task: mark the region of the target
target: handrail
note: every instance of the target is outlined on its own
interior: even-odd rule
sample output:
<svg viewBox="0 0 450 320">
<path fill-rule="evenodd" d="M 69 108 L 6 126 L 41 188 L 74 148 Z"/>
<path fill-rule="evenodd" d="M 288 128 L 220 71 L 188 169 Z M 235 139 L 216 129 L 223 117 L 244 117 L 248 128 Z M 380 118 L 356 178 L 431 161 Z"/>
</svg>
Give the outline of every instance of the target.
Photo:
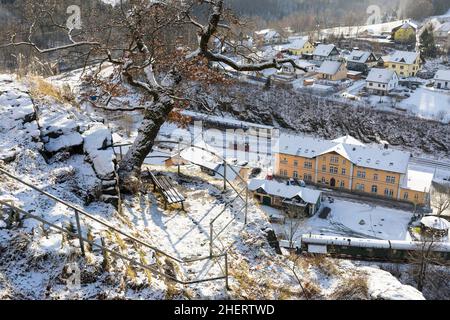
<svg viewBox="0 0 450 320">
<path fill-rule="evenodd" d="M 177 283 L 185 285 L 226 279 L 227 275 L 219 277 L 210 278 L 204 279 L 199 280 L 189 281 L 180 280 L 172 276 L 162 272 L 155 268 L 151 266 L 144 264 L 106 247 L 97 243 L 86 238 L 83 238 L 83 241 L 89 244 L 93 247 L 96 247 L 118 257 L 138 266 L 142 268 L 155 273 L 171 280 Z M 17 211 L 30 218 L 36 220 L 72 237 L 76 238 L 80 237 L 78 235 L 57 225 L 42 218 L 38 216 L 32 214 L 24 210 L 6 202 L 0 199 L 0 205 L 5 206 Z M 224 257 L 227 262 L 227 253 L 224 254 L 217 257 Z M 196 260 L 191 261 L 196 263 Z"/>
<path fill-rule="evenodd" d="M 181 149 L 193 148 L 207 152 L 216 157 L 224 164 L 224 172 L 223 174 L 215 170 L 213 171 L 224 179 L 224 190 L 228 184 L 237 195 L 232 201 L 227 204 L 222 212 L 210 221 L 210 237 L 209 241 L 210 251 L 210 258 L 214 257 L 213 246 L 214 248 L 214 242 L 225 230 L 232 222 L 236 220 L 236 215 L 240 213 L 244 210 L 244 224 L 247 225 L 248 213 L 248 207 L 249 191 L 247 183 L 243 177 L 235 170 L 233 166 L 228 163 L 227 160 L 215 152 L 205 148 L 196 145 L 192 143 L 182 143 L 182 141 L 162 140 L 155 140 L 154 145 L 163 144 L 171 144 L 178 145 L 178 157 L 181 157 Z M 224 228 L 214 236 L 214 223 L 225 213 L 227 208 L 238 199 L 241 199 L 244 203 L 244 205 Z M 230 169 L 245 187 L 240 191 L 226 178 L 226 171 Z M 118 148 L 121 154 L 121 158 L 123 158 L 122 147 L 128 147 L 134 145 L 131 143 L 127 143 L 117 144 L 113 143 L 108 147 Z M 193 164 L 201 167 L 203 165 L 190 161 Z M 245 199 L 243 194 L 245 191 Z"/>
<path fill-rule="evenodd" d="M 105 222 L 100 219 L 93 216 L 82 209 L 61 199 L 15 176 L 11 174 L 0 166 L 0 174 L 4 174 L 11 178 L 44 195 L 59 203 L 80 213 L 90 219 L 114 231 L 119 233 L 124 236 L 148 248 L 180 263 L 188 263 L 193 261 L 186 259 L 180 259 L 173 256 L 135 237 L 124 232 Z M 206 260 L 211 257 L 205 257 L 202 259 Z"/>
<path fill-rule="evenodd" d="M 218 255 L 211 255 L 194 259 L 181 259 L 173 256 L 127 233 L 95 217 L 84 210 L 53 195 L 25 181 L 10 173 L 1 166 L 0 167 L 0 174 L 3 174 L 16 181 L 59 203 L 73 210 L 74 210 L 77 223 L 78 235 L 74 236 L 80 239 L 80 248 L 84 256 L 84 241 L 92 245 L 97 246 L 97 244 L 93 244 L 82 236 L 79 218 L 79 214 L 94 221 L 107 228 L 135 242 L 180 264 L 188 264 L 202 261 L 222 258 L 226 258 L 227 253 L 223 253 Z M 16 207 L 15 209 L 32 218 L 47 224 L 60 231 L 61 231 L 61 228 L 41 218 L 31 214 L 22 209 Z M 132 259 L 125 257 L 118 253 L 112 252 L 108 249 L 107 251 L 133 263 Z M 228 275 L 223 276 L 225 277 L 204 280 L 199 282 L 213 281 L 223 279 L 228 279 Z M 181 282 L 178 280 L 173 280 L 181 284 L 187 284 L 200 283 L 198 282 Z M 157 273 L 163 276 L 169 277 L 168 275 L 162 274 L 156 270 Z M 13 207 L 7 204 L 3 201 L 0 202 L 9 207 Z M 136 262 L 137 266 L 142 264 Z"/>
</svg>

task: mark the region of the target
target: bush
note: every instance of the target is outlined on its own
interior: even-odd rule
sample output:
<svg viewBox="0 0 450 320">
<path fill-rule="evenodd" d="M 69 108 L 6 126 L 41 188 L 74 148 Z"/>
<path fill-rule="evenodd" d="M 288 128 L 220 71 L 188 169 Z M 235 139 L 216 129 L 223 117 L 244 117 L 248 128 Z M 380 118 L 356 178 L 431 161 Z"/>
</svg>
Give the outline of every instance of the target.
<svg viewBox="0 0 450 320">
<path fill-rule="evenodd" d="M 366 275 L 356 275 L 353 277 L 345 278 L 342 282 L 337 290 L 332 294 L 331 298 L 335 300 L 369 300 L 368 285 L 368 280 Z"/>
</svg>

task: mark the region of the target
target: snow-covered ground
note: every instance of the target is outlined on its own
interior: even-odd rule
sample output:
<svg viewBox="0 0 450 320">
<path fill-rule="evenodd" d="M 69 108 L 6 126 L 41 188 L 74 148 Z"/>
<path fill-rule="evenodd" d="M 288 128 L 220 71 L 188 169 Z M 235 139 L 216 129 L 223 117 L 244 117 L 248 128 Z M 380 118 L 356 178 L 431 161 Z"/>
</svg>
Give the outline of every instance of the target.
<svg viewBox="0 0 450 320">
<path fill-rule="evenodd" d="M 284 225 L 274 224 L 274 227 L 278 234 L 288 239 L 292 236 L 292 225 L 295 226 L 295 230 L 294 239 L 299 240 L 302 234 L 308 234 L 328 235 L 391 240 L 410 240 L 408 229 L 408 225 L 414 215 L 409 212 L 387 208 L 379 206 L 372 206 L 360 203 L 340 200 L 335 200 L 334 203 L 325 202 L 323 205 L 331 209 L 331 213 L 327 219 L 321 219 L 318 214 L 311 218 L 307 218 L 300 220 L 294 220 L 293 224 L 288 218 Z M 267 212 L 266 207 L 262 208 L 269 216 L 274 214 L 274 209 L 270 208 Z"/>
<path fill-rule="evenodd" d="M 125 197 L 123 214 L 119 215 L 113 206 L 99 201 L 92 192 L 101 181 L 94 160 L 101 142 L 107 143 L 109 138 L 102 134 L 105 128 L 93 119 L 98 118 L 93 110 L 84 111 L 68 104 L 60 104 L 47 97 L 29 99 L 26 86 L 22 90 L 14 79 L 2 76 L 0 82 L 0 134 L 2 151 L 7 149 L 15 154 L 6 156 L 2 164 L 8 171 L 89 212 L 97 218 L 158 248 L 180 257 L 204 256 L 208 251 L 209 222 L 233 196 L 233 192 L 221 193 L 221 182 L 204 175 L 195 167 L 183 168 L 184 176 L 180 177 L 163 167 L 150 167 L 173 179 L 177 189 L 187 197 L 185 212 L 175 208 L 164 210 L 157 193 L 149 192 Z M 182 287 L 154 274 L 150 275 L 120 259 L 97 250 L 88 250 L 86 258 L 80 257 L 77 239 L 69 239 L 31 219 L 23 219 L 23 226 L 9 227 L 4 212 L 0 218 L 0 245 L 2 252 L 0 263 L 0 298 L 49 299 L 171 299 L 175 298 L 288 299 L 304 299 L 299 285 L 291 270 L 292 260 L 288 255 L 277 255 L 269 245 L 266 237 L 270 223 L 257 205 L 250 201 L 248 226 L 243 225 L 241 217 L 220 237 L 216 248 L 229 248 L 230 292 L 225 291 L 223 281 L 218 281 Z M 307 285 L 314 299 L 349 298 L 336 293 L 355 276 L 363 278 L 358 299 L 423 299 L 422 295 L 410 287 L 402 285 L 391 275 L 384 273 L 383 291 L 372 281 L 383 274 L 375 268 L 361 270 L 349 262 L 303 258 L 298 263 L 302 282 Z M 187 265 L 173 265 L 151 250 L 145 250 L 83 217 L 81 221 L 83 233 L 92 237 L 97 244 L 103 240 L 108 248 L 147 263 L 155 263 L 181 277 L 204 277 L 222 271 L 219 260 Z M 13 200 L 15 204 L 65 228 L 74 223 L 73 212 L 10 179 L 1 179 L 0 198 Z M 47 160 L 42 155 L 44 149 L 53 146 L 52 139 L 75 135 L 77 132 L 83 140 L 53 148 Z M 67 286 L 74 263 L 81 270 L 81 286 L 73 290 Z M 223 218 L 231 217 L 237 208 L 229 207 Z M 218 229 L 226 224 L 226 220 L 217 222 Z M 387 288 L 396 288 L 391 293 Z M 66 113 L 68 118 L 60 117 Z M 334 272 L 325 272 L 326 268 Z"/>
<path fill-rule="evenodd" d="M 450 91 L 440 90 L 432 88 L 420 87 L 412 93 L 410 97 L 399 103 L 399 106 L 421 117 L 446 122 L 450 122 Z"/>
</svg>

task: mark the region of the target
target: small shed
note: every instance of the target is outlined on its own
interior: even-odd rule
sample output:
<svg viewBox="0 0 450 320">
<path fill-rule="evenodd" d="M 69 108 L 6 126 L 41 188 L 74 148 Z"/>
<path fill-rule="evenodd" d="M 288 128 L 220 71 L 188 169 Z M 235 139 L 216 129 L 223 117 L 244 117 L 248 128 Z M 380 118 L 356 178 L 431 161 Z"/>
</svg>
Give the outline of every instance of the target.
<svg viewBox="0 0 450 320">
<path fill-rule="evenodd" d="M 348 71 L 347 74 L 347 78 L 355 81 L 363 79 L 362 78 L 363 73 L 358 71 Z"/>
<path fill-rule="evenodd" d="M 249 189 L 253 194 L 256 200 L 261 204 L 272 207 L 285 209 L 290 214 L 296 217 L 305 216 L 303 215 L 311 216 L 315 215 L 321 206 L 321 191 L 303 187 L 291 185 L 273 180 L 264 180 L 252 179 L 249 184 Z"/>
</svg>

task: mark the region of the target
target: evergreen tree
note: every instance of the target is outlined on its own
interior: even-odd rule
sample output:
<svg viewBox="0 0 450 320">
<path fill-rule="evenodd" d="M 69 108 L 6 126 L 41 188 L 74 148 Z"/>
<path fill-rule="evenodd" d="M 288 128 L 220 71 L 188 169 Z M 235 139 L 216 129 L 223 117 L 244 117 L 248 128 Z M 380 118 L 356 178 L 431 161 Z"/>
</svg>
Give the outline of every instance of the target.
<svg viewBox="0 0 450 320">
<path fill-rule="evenodd" d="M 433 32 L 433 30 L 430 26 L 430 28 L 426 28 L 420 37 L 421 44 L 420 45 L 420 50 L 422 54 L 424 57 L 435 58 L 437 54 L 437 49 Z"/>
</svg>

